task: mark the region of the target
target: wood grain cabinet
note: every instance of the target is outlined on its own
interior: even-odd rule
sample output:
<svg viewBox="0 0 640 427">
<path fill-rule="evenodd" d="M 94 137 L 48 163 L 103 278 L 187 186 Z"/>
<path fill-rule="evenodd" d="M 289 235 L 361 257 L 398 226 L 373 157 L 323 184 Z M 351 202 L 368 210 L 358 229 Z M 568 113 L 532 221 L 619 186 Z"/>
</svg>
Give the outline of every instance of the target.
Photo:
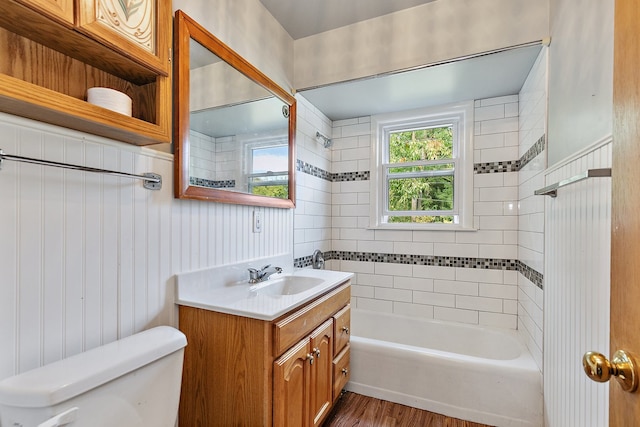
<svg viewBox="0 0 640 427">
<path fill-rule="evenodd" d="M 309 336 L 301 341 L 274 362 L 274 425 L 286 427 L 311 426 L 319 426 L 329 412 L 333 402 L 332 397 L 333 389 L 332 385 L 333 339 L 333 319 L 329 319 Z"/>
<path fill-rule="evenodd" d="M 7 54 L 0 56 L 0 110 L 9 113 L 138 145 L 170 142 L 172 105 L 171 62 L 172 26 L 171 0 L 62 0 L 0 0 L 0 49 Z M 132 118 L 86 102 L 86 89 L 96 86 L 110 87 L 125 93 L 132 98 Z"/>
<path fill-rule="evenodd" d="M 179 418 L 179 426 L 243 426 L 316 427 L 322 424 L 348 379 L 348 350 L 348 334 L 341 328 L 349 326 L 350 280 L 331 291 L 273 321 L 265 321 L 184 306 L 179 307 L 180 329 L 185 333 L 189 344 L 185 351 Z"/>
</svg>

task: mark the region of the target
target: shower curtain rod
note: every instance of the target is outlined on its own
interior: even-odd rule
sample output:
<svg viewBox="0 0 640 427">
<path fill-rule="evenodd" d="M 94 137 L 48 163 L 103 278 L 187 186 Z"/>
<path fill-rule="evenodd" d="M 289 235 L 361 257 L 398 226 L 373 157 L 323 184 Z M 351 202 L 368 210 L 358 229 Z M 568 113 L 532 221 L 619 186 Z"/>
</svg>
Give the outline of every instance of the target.
<svg viewBox="0 0 640 427">
<path fill-rule="evenodd" d="M 145 173 L 141 175 L 84 166 L 33 158 L 6 154 L 1 148 L 0 150 L 0 169 L 4 160 L 14 161 L 61 168 L 97 173 L 106 174 L 127 178 L 143 180 L 143 187 L 150 190 L 160 190 L 162 187 L 162 179 L 161 175 L 154 173 Z"/>
</svg>

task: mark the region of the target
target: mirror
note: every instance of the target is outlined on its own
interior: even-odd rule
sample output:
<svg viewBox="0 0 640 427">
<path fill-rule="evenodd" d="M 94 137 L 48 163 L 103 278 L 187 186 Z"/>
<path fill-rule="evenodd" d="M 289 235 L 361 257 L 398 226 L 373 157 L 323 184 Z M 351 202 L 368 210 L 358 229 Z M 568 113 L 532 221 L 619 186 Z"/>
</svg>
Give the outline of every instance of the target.
<svg viewBox="0 0 640 427">
<path fill-rule="evenodd" d="M 175 15 L 174 115 L 175 167 L 175 197 L 246 205 L 288 208 L 295 207 L 295 165 L 294 144 L 296 112 L 295 98 L 285 91 L 179 9 Z"/>
</svg>

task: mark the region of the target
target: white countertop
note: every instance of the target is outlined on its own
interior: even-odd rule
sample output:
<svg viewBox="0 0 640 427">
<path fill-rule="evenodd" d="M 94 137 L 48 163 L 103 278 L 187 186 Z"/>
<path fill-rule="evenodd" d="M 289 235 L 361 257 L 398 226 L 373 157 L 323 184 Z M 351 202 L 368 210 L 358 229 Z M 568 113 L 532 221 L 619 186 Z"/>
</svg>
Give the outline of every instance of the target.
<svg viewBox="0 0 640 427">
<path fill-rule="evenodd" d="M 269 280 L 256 285 L 249 284 L 247 280 L 225 284 L 215 277 L 217 268 L 178 276 L 176 295 L 176 304 L 193 307 L 268 321 L 273 320 L 336 287 L 347 280 L 353 278 L 353 273 L 349 273 L 327 270 L 299 269 L 280 275 L 272 275 L 273 281 L 283 275 L 295 277 L 309 277 L 321 279 L 321 283 L 305 291 L 292 295 L 266 295 L 256 291 L 256 287 L 269 286 Z"/>
</svg>

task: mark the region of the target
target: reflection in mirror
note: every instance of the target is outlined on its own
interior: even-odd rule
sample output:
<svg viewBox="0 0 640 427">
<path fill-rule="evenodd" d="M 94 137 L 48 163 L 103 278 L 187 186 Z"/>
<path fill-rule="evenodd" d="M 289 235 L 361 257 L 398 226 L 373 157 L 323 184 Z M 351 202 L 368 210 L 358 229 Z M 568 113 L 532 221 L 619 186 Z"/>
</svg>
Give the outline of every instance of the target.
<svg viewBox="0 0 640 427">
<path fill-rule="evenodd" d="M 179 58 L 186 57 L 184 50 L 188 46 L 188 68 L 177 63 L 183 74 L 176 76 L 181 88 L 182 100 L 177 101 L 177 110 L 183 110 L 176 119 L 177 144 L 176 155 L 176 167 L 183 166 L 176 174 L 176 197 L 195 198 L 231 203 L 280 207 L 293 207 L 293 135 L 295 123 L 295 100 L 185 15 L 179 11 L 175 14 L 178 30 L 182 27 L 184 32 L 176 38 L 181 42 Z M 184 99 L 185 86 L 188 86 L 188 99 Z M 188 80 L 183 77 L 188 69 Z M 183 33 L 188 29 L 188 39 Z"/>
</svg>

